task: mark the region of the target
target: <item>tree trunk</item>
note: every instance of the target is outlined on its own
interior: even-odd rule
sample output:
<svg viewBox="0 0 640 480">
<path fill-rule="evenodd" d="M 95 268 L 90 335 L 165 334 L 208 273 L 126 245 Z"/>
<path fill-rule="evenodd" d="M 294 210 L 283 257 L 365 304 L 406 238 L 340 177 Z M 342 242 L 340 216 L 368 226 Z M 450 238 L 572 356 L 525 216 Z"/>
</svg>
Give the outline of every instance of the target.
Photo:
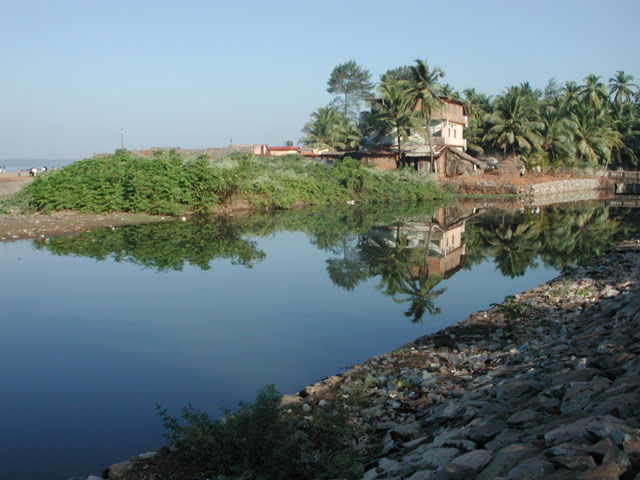
<svg viewBox="0 0 640 480">
<path fill-rule="evenodd" d="M 434 156 L 432 142 L 431 134 L 430 129 L 431 117 L 430 113 L 426 115 L 427 125 L 426 127 L 429 146 L 430 152 L 431 172 L 434 173 L 435 171 L 434 160 Z"/>
</svg>

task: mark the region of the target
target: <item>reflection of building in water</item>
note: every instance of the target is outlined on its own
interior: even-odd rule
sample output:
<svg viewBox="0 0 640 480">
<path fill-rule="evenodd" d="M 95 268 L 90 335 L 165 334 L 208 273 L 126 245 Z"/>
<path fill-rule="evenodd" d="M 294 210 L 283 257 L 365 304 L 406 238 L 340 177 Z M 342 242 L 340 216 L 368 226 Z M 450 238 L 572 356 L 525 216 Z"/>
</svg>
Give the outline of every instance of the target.
<svg viewBox="0 0 640 480">
<path fill-rule="evenodd" d="M 461 265 L 466 251 L 462 238 L 465 228 L 466 221 L 476 215 L 476 209 L 460 207 L 440 207 L 433 216 L 432 222 L 424 223 L 409 223 L 376 229 L 376 234 L 382 237 L 387 245 L 395 246 L 398 238 L 406 239 L 408 249 L 422 250 L 426 262 L 412 267 L 412 271 L 415 276 L 419 275 L 422 269 L 426 266 L 429 276 L 436 275 L 444 275 L 449 276 L 457 271 Z"/>
</svg>

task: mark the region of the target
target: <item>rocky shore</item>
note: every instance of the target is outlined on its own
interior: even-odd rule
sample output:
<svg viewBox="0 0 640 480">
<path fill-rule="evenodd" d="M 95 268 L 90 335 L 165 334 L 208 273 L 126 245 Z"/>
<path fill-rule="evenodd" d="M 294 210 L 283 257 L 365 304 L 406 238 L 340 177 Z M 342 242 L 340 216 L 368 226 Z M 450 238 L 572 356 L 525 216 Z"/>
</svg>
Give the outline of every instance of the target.
<svg viewBox="0 0 640 480">
<path fill-rule="evenodd" d="M 305 416 L 344 398 L 356 399 L 359 406 L 355 420 L 360 429 L 359 445 L 364 466 L 363 478 L 427 480 L 446 479 L 484 480 L 493 479 L 640 479 L 640 240 L 630 240 L 565 275 L 476 314 L 451 327 L 419 339 L 391 353 L 380 355 L 282 399 L 287 408 L 299 409 Z M 110 467 L 103 476 L 115 479 L 148 479 L 179 478 L 166 470 L 171 453 L 165 449 Z"/>
</svg>

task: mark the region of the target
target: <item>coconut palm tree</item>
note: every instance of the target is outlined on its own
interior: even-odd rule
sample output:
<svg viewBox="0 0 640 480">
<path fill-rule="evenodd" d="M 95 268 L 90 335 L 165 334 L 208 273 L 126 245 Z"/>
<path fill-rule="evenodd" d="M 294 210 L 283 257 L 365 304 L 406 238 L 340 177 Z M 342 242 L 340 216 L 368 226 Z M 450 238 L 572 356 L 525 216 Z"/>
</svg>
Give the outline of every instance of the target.
<svg viewBox="0 0 640 480">
<path fill-rule="evenodd" d="M 565 109 L 570 111 L 576 106 L 580 103 L 580 86 L 576 82 L 572 81 L 567 81 L 561 89 L 561 95 L 562 105 Z"/>
<path fill-rule="evenodd" d="M 541 148 L 542 142 L 541 132 L 544 128 L 544 124 L 537 119 L 536 100 L 529 90 L 519 87 L 511 87 L 501 96 L 497 97 L 494 103 L 494 112 L 485 118 L 490 127 L 483 139 L 501 147 L 505 153 L 509 148 L 514 156 L 520 152 L 528 153 L 535 149 Z"/>
<path fill-rule="evenodd" d="M 484 154 L 484 149 L 482 145 L 482 138 L 484 135 L 485 118 L 491 110 L 490 97 L 483 93 L 477 93 L 474 88 L 468 88 L 463 91 L 464 96 L 464 100 L 469 110 L 469 123 L 465 130 L 465 137 L 467 141 L 467 148 L 475 154 L 480 155 Z"/>
<path fill-rule="evenodd" d="M 329 147 L 339 150 L 345 150 L 357 147 L 358 139 L 358 135 L 356 129 L 340 111 L 333 107 L 328 106 L 326 107 L 321 107 L 311 115 L 311 121 L 306 124 L 302 130 L 306 135 L 300 142 L 306 145 L 315 145 L 319 148 L 325 148 Z"/>
<path fill-rule="evenodd" d="M 573 143 L 573 132 L 576 127 L 574 122 L 565 116 L 563 112 L 558 105 L 547 103 L 542 106 L 540 113 L 540 120 L 544 126 L 542 133 L 542 148 L 551 163 L 555 163 L 560 158 L 574 157 L 576 149 Z"/>
<path fill-rule="evenodd" d="M 634 169 L 638 167 L 640 163 L 639 157 L 640 151 L 640 121 L 639 108 L 637 104 L 623 103 L 612 111 L 613 120 L 617 130 L 620 134 L 620 142 L 613 145 L 613 160 L 615 163 L 615 167 Z"/>
<path fill-rule="evenodd" d="M 604 84 L 600 81 L 601 77 L 594 74 L 589 74 L 584 80 L 586 84 L 580 87 L 580 92 L 584 101 L 593 109 L 594 113 L 598 113 L 607 104 L 608 98 L 607 92 Z"/>
<path fill-rule="evenodd" d="M 442 90 L 438 81 L 446 75 L 440 67 L 429 68 L 427 60 L 415 59 L 416 65 L 410 67 L 411 71 L 411 78 L 409 90 L 415 101 L 416 108 L 419 112 L 422 119 L 422 125 L 426 132 L 430 151 L 431 165 L 431 171 L 433 171 L 434 163 L 434 159 L 431 130 L 431 122 L 432 112 L 443 104 L 440 98 Z"/>
<path fill-rule="evenodd" d="M 399 165 L 402 153 L 402 145 L 411 133 L 411 129 L 415 122 L 413 111 L 414 100 L 401 81 L 391 81 L 383 84 L 379 88 L 380 98 L 372 101 L 372 110 L 373 122 L 379 126 L 374 141 L 380 140 L 389 134 L 393 134 L 396 139 L 397 146 L 396 163 Z"/>
<path fill-rule="evenodd" d="M 616 76 L 609 78 L 609 94 L 613 96 L 613 102 L 619 109 L 624 103 L 628 103 L 632 101 L 634 95 L 633 88 L 638 89 L 638 85 L 634 83 L 633 84 L 634 76 L 625 74 L 622 70 L 616 72 Z"/>
<path fill-rule="evenodd" d="M 576 127 L 573 131 L 575 145 L 579 156 L 578 161 L 586 160 L 588 162 L 594 164 L 601 163 L 605 164 L 605 169 L 610 159 L 612 147 L 620 145 L 621 134 L 611 127 L 611 123 L 609 118 L 604 111 L 596 112 L 589 105 L 583 104 L 573 113 L 571 118 Z"/>
</svg>

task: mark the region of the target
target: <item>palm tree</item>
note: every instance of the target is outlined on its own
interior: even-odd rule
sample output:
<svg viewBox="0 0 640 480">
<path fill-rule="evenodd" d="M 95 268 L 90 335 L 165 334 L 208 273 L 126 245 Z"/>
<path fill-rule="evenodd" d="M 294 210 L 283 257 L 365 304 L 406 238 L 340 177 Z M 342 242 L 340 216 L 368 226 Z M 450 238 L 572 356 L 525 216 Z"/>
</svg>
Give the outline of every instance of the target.
<svg viewBox="0 0 640 480">
<path fill-rule="evenodd" d="M 608 97 L 604 84 L 600 81 L 601 77 L 594 74 L 590 74 L 584 79 L 585 83 L 580 89 L 582 97 L 593 110 L 596 113 L 600 111 L 606 104 Z"/>
<path fill-rule="evenodd" d="M 558 158 L 567 158 L 572 157 L 576 154 L 576 149 L 573 143 L 573 132 L 576 127 L 574 122 L 567 118 L 558 106 L 548 103 L 542 106 L 540 114 L 540 119 L 544 126 L 542 134 L 542 147 L 551 163 L 556 163 Z"/>
<path fill-rule="evenodd" d="M 511 87 L 503 95 L 498 97 L 494 103 L 494 113 L 487 116 L 486 120 L 490 127 L 483 140 L 492 142 L 503 148 L 504 154 L 509 147 L 514 156 L 518 152 L 528 153 L 535 149 L 541 148 L 542 142 L 541 132 L 545 125 L 537 119 L 536 100 L 529 90 L 519 87 Z"/>
<path fill-rule="evenodd" d="M 465 130 L 465 137 L 467 140 L 467 148 L 476 154 L 483 154 L 484 150 L 481 144 L 483 135 L 483 130 L 485 123 L 485 118 L 491 110 L 490 98 L 483 93 L 477 93 L 474 88 L 468 88 L 463 91 L 465 101 L 469 109 L 470 116 L 468 125 Z"/>
<path fill-rule="evenodd" d="M 333 107 L 328 106 L 326 107 L 321 107 L 311 115 L 312 120 L 306 124 L 302 131 L 307 134 L 300 142 L 306 145 L 310 145 L 314 144 L 319 148 L 323 148 L 330 147 L 339 150 L 346 150 L 357 146 L 358 136 L 354 126 L 349 121 L 340 111 Z"/>
<path fill-rule="evenodd" d="M 616 76 L 609 78 L 609 94 L 613 96 L 613 102 L 619 109 L 623 103 L 629 103 L 633 99 L 634 93 L 632 87 L 638 90 L 638 85 L 634 83 L 633 84 L 634 76 L 625 74 L 622 70 L 616 72 Z"/>
<path fill-rule="evenodd" d="M 411 71 L 411 82 L 410 91 L 415 100 L 416 108 L 420 112 L 426 132 L 430 151 L 431 167 L 432 172 L 434 168 L 434 159 L 431 130 L 431 119 L 432 111 L 442 105 L 442 101 L 440 100 L 441 88 L 438 82 L 440 78 L 444 78 L 445 72 L 439 67 L 429 68 L 426 60 L 416 59 L 416 65 L 410 67 Z"/>
<path fill-rule="evenodd" d="M 378 140 L 382 139 L 386 134 L 392 133 L 396 136 L 397 150 L 396 162 L 399 166 L 401 156 L 402 144 L 409 136 L 411 132 L 411 128 L 414 124 L 413 107 L 413 99 L 404 86 L 400 81 L 392 81 L 382 84 L 379 88 L 381 97 L 373 101 L 372 109 L 375 123 L 380 126 L 376 134 Z"/>
<path fill-rule="evenodd" d="M 614 109 L 612 113 L 614 122 L 617 130 L 620 134 L 620 142 L 613 145 L 615 156 L 615 166 L 619 167 L 632 169 L 637 168 L 639 164 L 640 142 L 640 120 L 639 109 L 638 104 L 624 103 Z"/>
<path fill-rule="evenodd" d="M 581 90 L 577 83 L 573 81 L 567 81 L 561 89 L 562 94 L 561 98 L 562 100 L 562 104 L 565 109 L 570 111 L 576 106 L 580 103 L 580 92 Z"/>
<path fill-rule="evenodd" d="M 595 112 L 590 106 L 582 104 L 572 115 L 572 120 L 575 124 L 574 135 L 574 141 L 579 157 L 578 162 L 584 159 L 593 164 L 604 163 L 606 168 L 610 159 L 612 148 L 620 144 L 620 133 L 612 128 L 610 120 L 604 111 Z"/>
</svg>

